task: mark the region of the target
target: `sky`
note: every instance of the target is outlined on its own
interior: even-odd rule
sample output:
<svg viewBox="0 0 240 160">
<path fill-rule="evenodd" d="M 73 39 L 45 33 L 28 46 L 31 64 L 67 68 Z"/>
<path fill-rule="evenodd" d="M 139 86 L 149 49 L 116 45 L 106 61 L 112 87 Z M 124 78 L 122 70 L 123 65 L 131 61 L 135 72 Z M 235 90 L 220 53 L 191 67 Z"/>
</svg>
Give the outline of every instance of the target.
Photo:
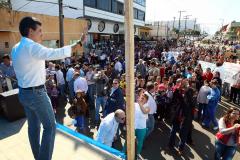
<svg viewBox="0 0 240 160">
<path fill-rule="evenodd" d="M 221 28 L 222 22 L 224 25 L 234 20 L 240 22 L 240 0 L 146 0 L 146 22 L 153 21 L 169 20 L 173 20 L 175 16 L 177 21 L 179 18 L 179 13 L 178 11 L 182 10 L 187 12 L 182 13 L 182 17 L 186 15 L 192 15 L 188 18 L 193 19 L 197 18 L 197 24 L 200 24 L 202 28 L 205 31 L 211 34 L 215 34 L 214 33 Z"/>
</svg>

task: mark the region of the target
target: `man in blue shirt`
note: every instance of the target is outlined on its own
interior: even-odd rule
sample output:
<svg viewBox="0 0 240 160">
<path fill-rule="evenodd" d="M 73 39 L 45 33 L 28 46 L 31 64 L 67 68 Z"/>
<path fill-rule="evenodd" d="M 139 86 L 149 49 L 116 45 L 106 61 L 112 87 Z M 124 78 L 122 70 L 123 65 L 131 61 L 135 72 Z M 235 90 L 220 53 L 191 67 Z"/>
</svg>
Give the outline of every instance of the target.
<svg viewBox="0 0 240 160">
<path fill-rule="evenodd" d="M 0 70 L 1 70 L 4 77 L 7 77 L 11 79 L 12 84 L 13 88 L 17 88 L 17 84 L 16 77 L 13 66 L 12 67 L 12 62 L 10 60 L 10 56 L 7 54 L 6 53 L 3 57 L 3 63 L 0 64 Z"/>
</svg>

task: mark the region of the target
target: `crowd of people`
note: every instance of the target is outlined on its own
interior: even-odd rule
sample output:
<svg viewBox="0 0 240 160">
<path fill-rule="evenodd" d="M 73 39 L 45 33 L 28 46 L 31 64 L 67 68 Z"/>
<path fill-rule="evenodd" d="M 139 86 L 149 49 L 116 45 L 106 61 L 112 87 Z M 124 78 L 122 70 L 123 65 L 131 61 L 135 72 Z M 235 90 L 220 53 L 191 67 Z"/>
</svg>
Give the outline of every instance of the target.
<svg viewBox="0 0 240 160">
<path fill-rule="evenodd" d="M 145 137 L 150 137 L 156 122 L 170 122 L 172 126 L 169 139 L 169 149 L 174 148 L 176 139 L 176 133 L 179 132 L 180 138 L 179 144 L 177 145 L 179 154 L 182 154 L 186 143 L 193 144 L 192 133 L 193 127 L 192 122 L 195 118 L 201 123 L 203 127 L 210 128 L 212 123 L 214 131 L 219 129 L 218 121 L 215 116 L 217 107 L 222 94 L 235 104 L 240 104 L 240 79 L 231 88 L 225 87 L 221 87 L 226 83 L 221 77 L 221 71 L 208 68 L 204 71 L 198 61 L 199 60 L 210 62 L 215 62 L 217 67 L 221 66 L 225 62 L 238 63 L 235 56 L 225 57 L 221 50 L 214 47 L 208 49 L 198 46 L 191 45 L 182 47 L 173 47 L 165 40 L 154 45 L 150 43 L 136 43 L 135 52 L 135 89 L 136 93 L 135 98 L 135 132 L 138 143 L 137 152 L 140 155 Z M 89 45 L 87 50 L 82 56 L 67 58 L 56 64 L 53 62 L 48 62 L 46 70 L 47 74 L 47 79 L 46 86 L 48 94 L 51 98 L 54 111 L 58 105 L 56 99 L 57 95 L 68 98 L 71 105 L 72 114 L 71 117 L 75 119 L 75 125 L 78 129 L 83 130 L 90 113 L 95 113 L 95 117 L 90 117 L 91 123 L 100 127 L 96 139 L 105 144 L 112 146 L 113 138 L 119 135 L 119 127 L 112 125 L 110 134 L 115 134 L 112 136 L 106 135 L 106 144 L 103 138 L 103 127 L 110 126 L 114 119 L 116 124 L 123 123 L 118 113 L 126 109 L 124 97 L 126 85 L 125 76 L 124 45 L 114 43 L 109 41 L 102 44 Z M 173 56 L 172 52 L 178 52 L 177 56 Z M 56 86 L 58 89 L 59 94 L 57 94 Z M 100 117 L 105 118 L 101 121 Z"/>
<path fill-rule="evenodd" d="M 68 110 L 68 114 L 72 119 L 77 131 L 83 131 L 87 128 L 88 121 L 99 128 L 95 140 L 109 146 L 113 145 L 114 140 L 119 139 L 120 133 L 124 131 L 126 108 L 125 98 L 126 92 L 124 51 L 124 44 L 108 41 L 101 43 L 89 45 L 81 56 L 75 56 L 74 52 L 76 48 L 85 44 L 86 35 L 83 34 L 77 43 L 57 49 L 50 49 L 41 45 L 42 39 L 41 21 L 33 17 L 25 17 L 20 21 L 19 28 L 22 38 L 13 48 L 11 54 L 12 64 L 8 55 L 4 56 L 4 61 L 1 65 L 2 75 L 9 77 L 16 77 L 15 86 L 19 87 L 19 101 L 23 106 L 28 122 L 28 133 L 32 151 L 35 159 L 50 160 L 53 152 L 56 128 L 55 115 L 61 98 L 67 100 L 71 106 Z M 226 56 L 223 49 L 212 47 L 207 48 L 191 45 L 186 45 L 179 47 L 171 41 L 165 40 L 155 43 L 147 43 L 135 42 L 135 113 L 135 132 L 138 157 L 141 153 L 145 140 L 151 138 L 156 123 L 170 123 L 171 129 L 167 147 L 172 150 L 176 145 L 179 155 L 183 154 L 186 143 L 193 144 L 192 134 L 193 128 L 192 121 L 196 118 L 203 127 L 220 131 L 216 134 L 215 153 L 215 159 L 232 159 L 236 151 L 236 147 L 239 143 L 239 135 L 240 125 L 236 123 L 239 118 L 239 108 L 230 109 L 218 122 L 215 116 L 217 107 L 222 95 L 229 97 L 229 100 L 238 105 L 240 101 L 240 77 L 231 85 L 222 78 L 222 74 L 219 68 L 224 62 L 239 63 L 236 56 Z M 208 68 L 204 71 L 199 61 L 216 62 L 216 70 Z M 40 144 L 40 133 L 41 123 L 44 129 Z M 180 139 L 179 144 L 176 144 L 176 135 L 178 131 Z M 126 151 L 125 144 L 122 151 Z"/>
</svg>

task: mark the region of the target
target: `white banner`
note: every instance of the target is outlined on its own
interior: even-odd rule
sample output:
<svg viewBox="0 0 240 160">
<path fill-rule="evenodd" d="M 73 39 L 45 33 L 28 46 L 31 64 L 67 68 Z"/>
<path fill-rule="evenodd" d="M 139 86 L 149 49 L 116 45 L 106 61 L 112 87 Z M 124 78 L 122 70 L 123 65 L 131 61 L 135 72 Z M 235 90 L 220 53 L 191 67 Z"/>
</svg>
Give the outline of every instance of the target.
<svg viewBox="0 0 240 160">
<path fill-rule="evenodd" d="M 223 64 L 224 72 L 224 81 L 230 83 L 231 85 L 236 84 L 239 78 L 240 72 L 240 66 L 239 64 L 229 63 L 230 62 L 226 62 Z"/>
<path fill-rule="evenodd" d="M 205 72 L 207 68 L 211 68 L 211 71 L 214 71 L 215 69 L 219 71 L 220 72 L 220 76 L 223 82 L 227 82 L 231 84 L 230 85 L 236 84 L 237 82 L 240 78 L 240 64 L 231 63 L 227 62 L 223 62 L 225 63 L 222 65 L 220 70 L 216 68 L 216 64 L 203 61 L 199 61 L 199 62 L 201 65 L 204 72 Z"/>
<path fill-rule="evenodd" d="M 197 62 L 200 63 L 202 67 L 203 71 L 204 73 L 208 67 L 209 68 L 210 68 L 212 72 L 216 67 L 216 64 L 208 62 L 202 61 Z"/>
</svg>

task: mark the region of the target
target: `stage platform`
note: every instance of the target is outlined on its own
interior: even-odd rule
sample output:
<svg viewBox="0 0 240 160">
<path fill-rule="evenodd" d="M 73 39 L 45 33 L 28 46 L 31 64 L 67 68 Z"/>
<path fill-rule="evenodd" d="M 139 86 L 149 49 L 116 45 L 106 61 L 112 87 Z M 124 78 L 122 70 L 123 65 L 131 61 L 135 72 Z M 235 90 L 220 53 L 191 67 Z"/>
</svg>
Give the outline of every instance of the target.
<svg viewBox="0 0 240 160">
<path fill-rule="evenodd" d="M 57 125 L 57 131 L 56 135 L 55 146 L 52 160 L 120 160 L 124 158 L 119 157 L 120 152 L 109 147 L 100 145 L 100 148 L 95 145 L 95 141 L 80 134 L 66 127 L 61 125 Z M 9 122 L 0 116 L 0 160 L 34 160 L 28 139 L 27 130 L 27 122 L 25 118 L 19 120 L 14 122 Z"/>
</svg>

